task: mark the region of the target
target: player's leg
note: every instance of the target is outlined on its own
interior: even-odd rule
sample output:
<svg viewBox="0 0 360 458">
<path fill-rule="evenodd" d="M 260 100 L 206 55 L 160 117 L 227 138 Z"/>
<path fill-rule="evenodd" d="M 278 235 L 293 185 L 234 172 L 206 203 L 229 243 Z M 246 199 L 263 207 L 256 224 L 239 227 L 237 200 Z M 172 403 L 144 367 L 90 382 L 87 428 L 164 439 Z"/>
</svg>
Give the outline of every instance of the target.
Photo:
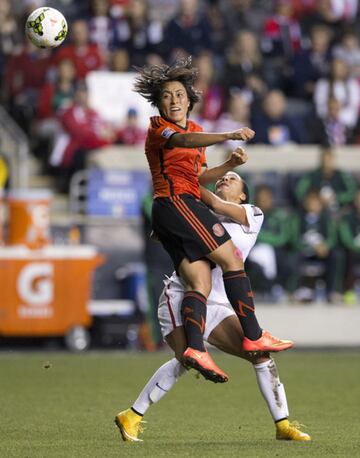
<svg viewBox="0 0 360 458">
<path fill-rule="evenodd" d="M 222 383 L 228 380 L 227 374 L 217 367 L 204 346 L 203 337 L 206 321 L 206 311 L 207 313 L 206 301 L 211 289 L 211 272 L 208 260 L 202 260 L 191 262 L 185 257 L 179 265 L 179 273 L 186 286 L 181 305 L 181 312 L 184 329 L 186 335 L 187 345 L 181 358 L 181 362 L 188 368 L 193 368 L 197 370 L 207 379 L 217 383 Z"/>
<path fill-rule="evenodd" d="M 186 338 L 183 325 L 174 329 L 165 339 L 169 346 L 174 351 L 175 357 L 168 361 L 159 368 L 148 381 L 131 407 L 119 413 L 115 418 L 115 423 L 119 428 L 123 441 L 136 442 L 142 441 L 138 436 L 143 430 L 141 423 L 143 423 L 143 417 L 152 404 L 158 403 L 176 383 L 181 376 L 186 372 L 185 367 L 178 361 L 181 359 L 186 348 Z"/>
<path fill-rule="evenodd" d="M 266 353 L 261 354 L 254 356 L 243 351 L 239 343 L 244 336 L 239 320 L 234 315 L 225 317 L 213 330 L 207 338 L 208 342 L 225 352 L 245 359 L 252 363 L 256 375 L 258 386 L 276 426 L 276 439 L 289 440 L 306 441 L 311 439 L 309 435 L 300 431 L 295 422 L 290 424 L 288 418 L 289 414 L 286 395 L 284 387 L 280 380 L 277 368 L 274 360 Z M 210 306 L 208 320 L 209 326 L 220 319 L 220 315 L 217 317 L 212 317 L 212 306 Z"/>
<path fill-rule="evenodd" d="M 203 336 L 206 320 L 206 302 L 211 289 L 211 274 L 209 262 L 205 260 L 191 262 L 185 257 L 181 262 L 178 269 L 180 275 L 185 285 L 185 290 L 181 306 L 181 310 L 188 346 L 201 352 L 205 351 Z"/>
<path fill-rule="evenodd" d="M 223 272 L 223 276 L 225 289 L 228 299 L 237 315 L 245 334 L 243 345 L 244 350 L 256 352 L 259 351 L 278 351 L 285 350 L 292 347 L 293 343 L 287 340 L 281 340 L 272 336 L 268 331 L 263 331 L 260 327 L 255 314 L 255 306 L 250 281 L 245 272 L 241 253 L 236 247 L 230 239 L 211 253 L 208 258 L 215 263 L 221 266 Z"/>
<path fill-rule="evenodd" d="M 229 239 L 229 235 L 224 231 L 219 238 L 209 233 L 208 229 L 218 222 L 215 216 L 200 202 L 188 194 L 179 196 L 174 196 L 170 199 L 155 199 L 153 207 L 153 227 L 161 242 L 173 260 L 175 269 L 180 275 L 186 286 L 181 309 L 188 343 L 182 362 L 189 367 L 193 367 L 198 370 L 207 378 L 215 382 L 224 382 L 228 381 L 228 376 L 215 365 L 210 356 L 205 350 L 202 337 L 206 320 L 206 301 L 211 288 L 211 274 L 208 260 L 205 260 L 207 254 Z"/>
</svg>

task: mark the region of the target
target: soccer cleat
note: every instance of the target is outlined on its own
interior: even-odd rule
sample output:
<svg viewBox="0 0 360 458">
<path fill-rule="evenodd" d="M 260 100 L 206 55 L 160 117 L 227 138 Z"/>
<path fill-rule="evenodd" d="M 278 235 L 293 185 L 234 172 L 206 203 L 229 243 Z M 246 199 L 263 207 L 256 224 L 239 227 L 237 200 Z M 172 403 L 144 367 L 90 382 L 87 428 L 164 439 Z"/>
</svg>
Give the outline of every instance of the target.
<svg viewBox="0 0 360 458">
<path fill-rule="evenodd" d="M 194 349 L 190 347 L 188 347 L 183 354 L 181 361 L 184 366 L 188 369 L 193 368 L 200 372 L 204 378 L 211 381 L 215 383 L 223 383 L 228 381 L 228 375 L 218 368 L 207 351 L 202 352 Z"/>
<path fill-rule="evenodd" d="M 295 421 L 290 423 L 287 418 L 276 423 L 276 439 L 279 440 L 307 441 L 311 441 L 311 436 L 308 434 L 301 431 L 300 428 L 302 425 Z"/>
<path fill-rule="evenodd" d="M 263 331 L 262 336 L 258 339 L 254 341 L 244 337 L 243 342 L 243 350 L 247 352 L 277 352 L 281 351 L 286 350 L 293 347 L 293 342 L 289 340 L 282 340 L 277 338 L 273 336 L 267 331 Z"/>
<path fill-rule="evenodd" d="M 143 416 L 137 414 L 130 408 L 121 412 L 116 416 L 114 421 L 116 425 L 119 429 L 123 440 L 133 442 L 140 442 L 143 440 L 138 438 L 139 433 L 142 433 L 144 429 L 140 424 L 146 422 L 142 421 Z"/>
</svg>

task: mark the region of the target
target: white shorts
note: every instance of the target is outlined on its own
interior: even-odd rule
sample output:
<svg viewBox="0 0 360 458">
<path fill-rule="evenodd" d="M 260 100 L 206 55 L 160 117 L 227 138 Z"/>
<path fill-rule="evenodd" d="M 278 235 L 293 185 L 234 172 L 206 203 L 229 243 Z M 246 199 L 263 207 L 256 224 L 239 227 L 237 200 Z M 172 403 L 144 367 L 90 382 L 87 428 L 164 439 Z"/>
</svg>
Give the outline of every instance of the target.
<svg viewBox="0 0 360 458">
<path fill-rule="evenodd" d="M 180 285 L 169 280 L 164 281 L 165 286 L 159 300 L 158 317 L 163 337 L 164 338 L 169 334 L 177 327 L 182 326 L 181 305 L 184 293 L 184 289 Z M 204 340 L 207 341 L 209 336 L 213 330 L 217 326 L 227 317 L 236 315 L 230 304 L 223 304 L 207 303 L 207 315 L 204 336 Z"/>
</svg>

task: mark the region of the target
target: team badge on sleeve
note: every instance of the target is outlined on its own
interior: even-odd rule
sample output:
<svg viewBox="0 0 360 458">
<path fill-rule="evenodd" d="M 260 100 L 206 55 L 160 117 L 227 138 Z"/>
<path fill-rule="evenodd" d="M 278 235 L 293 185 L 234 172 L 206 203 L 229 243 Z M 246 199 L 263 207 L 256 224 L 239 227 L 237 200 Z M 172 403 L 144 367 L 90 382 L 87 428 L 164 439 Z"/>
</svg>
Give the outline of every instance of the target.
<svg viewBox="0 0 360 458">
<path fill-rule="evenodd" d="M 161 132 L 161 136 L 167 139 L 169 139 L 172 135 L 176 133 L 176 131 L 168 127 L 167 127 Z"/>
<path fill-rule="evenodd" d="M 221 237 L 225 234 L 225 230 L 223 226 L 219 223 L 215 223 L 212 228 L 213 232 L 217 237 Z"/>
</svg>

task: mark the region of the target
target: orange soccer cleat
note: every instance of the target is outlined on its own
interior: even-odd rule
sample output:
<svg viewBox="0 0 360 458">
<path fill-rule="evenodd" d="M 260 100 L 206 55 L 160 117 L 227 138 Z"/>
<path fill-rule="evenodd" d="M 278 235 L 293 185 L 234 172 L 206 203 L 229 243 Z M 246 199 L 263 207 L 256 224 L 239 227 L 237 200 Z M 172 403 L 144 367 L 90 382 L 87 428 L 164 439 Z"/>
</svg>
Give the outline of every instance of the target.
<svg viewBox="0 0 360 458">
<path fill-rule="evenodd" d="M 183 354 L 181 361 L 184 366 L 188 369 L 193 368 L 201 373 L 205 379 L 212 381 L 215 383 L 224 383 L 228 381 L 228 375 L 218 368 L 207 351 L 202 352 L 194 349 L 190 347 L 188 347 Z"/>
<path fill-rule="evenodd" d="M 247 352 L 277 352 L 289 349 L 293 347 L 293 342 L 289 340 L 282 340 L 277 338 L 273 336 L 267 331 L 263 331 L 262 336 L 258 339 L 254 341 L 244 337 L 243 342 L 243 350 Z"/>
</svg>

